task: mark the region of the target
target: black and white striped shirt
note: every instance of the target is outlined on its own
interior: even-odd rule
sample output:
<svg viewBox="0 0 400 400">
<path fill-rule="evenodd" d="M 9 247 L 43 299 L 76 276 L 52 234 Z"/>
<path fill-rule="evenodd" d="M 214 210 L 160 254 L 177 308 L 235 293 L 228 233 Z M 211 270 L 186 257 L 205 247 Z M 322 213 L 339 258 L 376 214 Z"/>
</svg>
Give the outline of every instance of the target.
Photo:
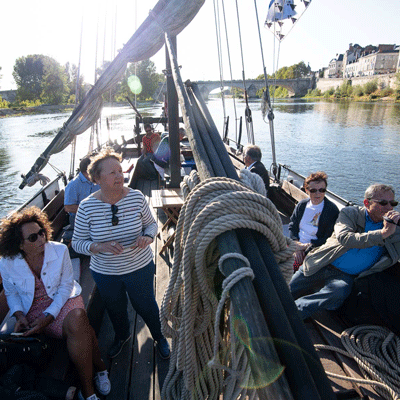
<svg viewBox="0 0 400 400">
<path fill-rule="evenodd" d="M 76 217 L 72 245 L 76 252 L 91 256 L 90 269 L 96 272 L 108 275 L 119 275 L 126 274 L 146 266 L 154 258 L 150 246 L 143 249 L 137 248 L 130 248 L 137 238 L 145 233 L 153 237 L 157 234 L 157 225 L 144 196 L 140 191 L 130 189 L 129 193 L 116 204 L 118 208 L 117 216 L 120 222 L 116 226 L 112 226 L 112 219 L 111 204 L 102 202 L 91 195 L 81 202 Z M 107 252 L 94 254 L 89 250 L 92 242 L 101 243 L 110 241 L 116 241 L 124 247 L 124 251 L 118 255 Z"/>
</svg>

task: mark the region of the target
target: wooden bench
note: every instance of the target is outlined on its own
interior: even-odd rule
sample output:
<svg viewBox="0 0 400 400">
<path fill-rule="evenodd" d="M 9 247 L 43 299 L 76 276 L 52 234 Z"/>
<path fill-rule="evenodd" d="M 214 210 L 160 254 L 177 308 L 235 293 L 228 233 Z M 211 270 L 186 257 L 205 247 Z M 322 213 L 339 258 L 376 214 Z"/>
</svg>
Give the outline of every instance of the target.
<svg viewBox="0 0 400 400">
<path fill-rule="evenodd" d="M 153 190 L 151 196 L 151 201 L 152 207 L 156 210 L 161 209 L 166 214 L 167 218 L 166 222 L 164 223 L 159 232 L 160 238 L 163 242 L 161 249 L 159 250 L 159 254 L 162 254 L 173 242 L 175 235 L 175 230 L 172 234 L 168 235 L 164 238 L 169 227 L 172 223 L 176 226 L 178 219 L 180 210 L 184 202 L 182 191 L 180 188 L 173 188 L 167 189 Z"/>
</svg>

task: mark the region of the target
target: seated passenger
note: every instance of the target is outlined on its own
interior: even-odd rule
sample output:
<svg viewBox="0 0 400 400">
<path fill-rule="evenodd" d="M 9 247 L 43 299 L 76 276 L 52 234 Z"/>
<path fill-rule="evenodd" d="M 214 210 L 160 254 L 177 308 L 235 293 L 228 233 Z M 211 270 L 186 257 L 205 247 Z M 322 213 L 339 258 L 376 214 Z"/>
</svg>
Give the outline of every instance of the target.
<svg viewBox="0 0 400 400">
<path fill-rule="evenodd" d="M 138 160 L 135 168 L 135 172 L 136 176 L 144 179 L 153 180 L 157 179 L 158 175 L 151 160 L 151 158 L 158 145 L 160 142 L 161 138 L 159 134 L 154 132 L 152 126 L 149 124 L 145 124 L 144 127 L 146 134 L 143 138 L 142 141 L 143 144 L 142 153 Z"/>
<path fill-rule="evenodd" d="M 394 191 L 391 186 L 379 184 L 373 184 L 365 191 L 364 207 L 354 206 L 344 207 L 340 212 L 334 227 L 334 232 L 325 244 L 312 250 L 308 253 L 299 269 L 293 276 L 289 286 L 297 307 L 303 320 L 311 316 L 319 310 L 337 310 L 350 294 L 355 280 L 374 274 L 382 273 L 399 261 L 400 257 L 400 227 L 396 226 L 400 220 L 400 213 L 392 210 L 398 203 L 394 198 Z M 391 222 L 383 218 L 389 218 Z"/>
<path fill-rule="evenodd" d="M 64 207 L 65 211 L 69 214 L 69 222 L 73 229 L 74 220 L 80 203 L 83 199 L 87 197 L 92 193 L 100 189 L 100 187 L 90 181 L 87 169 L 91 161 L 91 157 L 84 157 L 80 162 L 79 168 L 80 170 L 79 174 L 72 180 L 68 184 L 65 189 L 64 203 Z"/>
<path fill-rule="evenodd" d="M 269 175 L 264 165 L 261 161 L 262 155 L 260 147 L 255 145 L 247 145 L 244 150 L 244 161 L 246 168 L 250 170 L 250 172 L 258 174 L 263 180 L 265 185 L 266 192 L 268 195 L 269 181 Z"/>
<path fill-rule="evenodd" d="M 50 241 L 52 230 L 46 214 L 36 207 L 31 207 L 19 212 L 15 212 L 1 221 L 0 236 L 0 272 L 11 316 L 16 318 L 14 332 L 23 332 L 23 337 L 41 333 L 57 338 L 65 338 L 70 358 L 75 365 L 81 381 L 82 393 L 79 394 L 81 399 L 98 400 L 94 389 L 93 376 L 95 370 L 95 387 L 100 394 L 107 395 L 111 388 L 106 367 L 101 357 L 95 333 L 90 324 L 84 306 L 79 284 L 74 281 L 71 262 L 67 247 L 60 243 Z"/>
<path fill-rule="evenodd" d="M 165 169 L 169 166 L 169 162 L 171 154 L 169 143 L 169 135 L 170 134 L 166 133 L 161 136 L 161 141 L 158 146 L 151 159 L 154 164 L 155 168 L 160 175 L 161 179 L 164 179 L 164 175 Z M 185 136 L 185 129 L 180 127 L 178 131 L 179 135 L 179 140 L 182 141 Z"/>
<path fill-rule="evenodd" d="M 304 199 L 297 204 L 290 220 L 289 226 L 290 238 L 296 241 L 297 249 L 294 255 L 294 262 L 293 267 L 295 273 L 302 263 L 306 255 L 312 248 L 324 244 L 331 235 L 339 212 L 337 206 L 325 197 L 327 185 L 327 175 L 323 172 L 316 172 L 307 177 L 304 183 L 304 187 L 309 199 Z"/>
</svg>

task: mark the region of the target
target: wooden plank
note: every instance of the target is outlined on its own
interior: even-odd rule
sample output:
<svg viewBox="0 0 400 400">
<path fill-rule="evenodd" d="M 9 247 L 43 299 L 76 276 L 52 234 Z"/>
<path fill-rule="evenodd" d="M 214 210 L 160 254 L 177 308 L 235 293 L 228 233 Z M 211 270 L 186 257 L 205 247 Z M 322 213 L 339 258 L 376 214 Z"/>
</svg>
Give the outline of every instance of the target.
<svg viewBox="0 0 400 400">
<path fill-rule="evenodd" d="M 137 314 L 136 314 L 129 302 L 128 310 L 128 314 L 130 322 L 130 325 L 134 327 L 131 338 L 125 345 L 121 353 L 113 359 L 109 361 L 110 374 L 109 374 L 112 385 L 112 389 L 110 393 L 107 397 L 107 400 L 124 400 L 129 398 L 130 386 L 136 386 L 134 381 L 132 385 L 130 385 L 130 379 L 132 363 L 133 363 L 132 352 L 135 347 L 137 333 L 137 325 L 135 322 L 137 318 Z M 114 338 L 114 332 L 111 323 L 107 318 L 108 324 L 103 324 L 105 328 L 104 334 L 106 339 L 106 343 L 109 343 L 107 350 Z"/>
<path fill-rule="evenodd" d="M 347 328 L 336 319 L 333 313 L 321 312 L 316 315 L 314 321 L 316 327 L 326 343 L 331 346 L 334 346 L 345 350 L 341 342 L 340 337 L 341 333 Z M 342 368 L 347 375 L 359 379 L 364 379 L 356 362 L 353 358 L 349 358 L 339 353 L 335 354 Z M 377 400 L 382 398 L 374 390 L 371 386 L 367 385 L 357 384 L 358 389 L 362 395 L 363 399 Z"/>
<path fill-rule="evenodd" d="M 157 239 L 155 249 L 156 247 L 156 282 L 155 280 L 156 288 L 155 294 L 156 296 L 156 300 L 160 308 L 162 303 L 164 294 L 168 286 L 170 274 L 171 262 L 168 256 L 164 257 L 159 255 L 159 249 L 163 242 L 159 239 Z M 169 360 L 163 360 L 157 355 L 157 362 L 155 368 L 155 385 L 154 400 L 161 400 L 161 396 L 162 386 L 165 380 L 169 367 Z M 162 221 L 158 221 L 159 225 L 162 224 Z M 171 339 L 168 340 L 171 346 Z"/>
<path fill-rule="evenodd" d="M 339 375 L 346 376 L 345 372 L 340 365 L 332 352 L 327 350 L 318 350 L 317 353 L 320 359 L 325 371 Z M 348 381 L 342 380 L 334 378 L 328 376 L 331 382 L 333 391 L 336 393 L 342 393 L 340 394 L 350 393 L 358 388 Z M 323 338 L 318 331 L 311 322 L 306 323 L 307 330 L 314 345 L 317 344 L 321 344 L 325 345 L 326 343 Z"/>
<path fill-rule="evenodd" d="M 62 189 L 43 209 L 44 213 L 45 212 L 51 222 L 54 219 L 59 212 L 60 209 L 64 207 L 64 189 Z"/>
<path fill-rule="evenodd" d="M 68 215 L 65 211 L 63 207 L 58 213 L 55 218 L 51 221 L 51 225 L 53 230 L 53 238 L 58 239 L 63 227 L 67 224 L 68 224 Z"/>
</svg>

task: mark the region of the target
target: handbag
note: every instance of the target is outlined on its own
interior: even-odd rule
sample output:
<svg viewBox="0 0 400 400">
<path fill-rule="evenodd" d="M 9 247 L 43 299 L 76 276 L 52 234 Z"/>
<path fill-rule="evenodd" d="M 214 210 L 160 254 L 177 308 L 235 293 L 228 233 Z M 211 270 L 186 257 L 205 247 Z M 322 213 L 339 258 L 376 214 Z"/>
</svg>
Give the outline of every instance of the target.
<svg viewBox="0 0 400 400">
<path fill-rule="evenodd" d="M 15 364 L 27 364 L 36 367 L 43 366 L 47 359 L 48 353 L 49 355 L 47 340 L 45 336 L 41 334 L 32 336 L 16 336 L 9 334 L 5 335 L 0 335 L 0 373 L 2 373 Z"/>
</svg>

